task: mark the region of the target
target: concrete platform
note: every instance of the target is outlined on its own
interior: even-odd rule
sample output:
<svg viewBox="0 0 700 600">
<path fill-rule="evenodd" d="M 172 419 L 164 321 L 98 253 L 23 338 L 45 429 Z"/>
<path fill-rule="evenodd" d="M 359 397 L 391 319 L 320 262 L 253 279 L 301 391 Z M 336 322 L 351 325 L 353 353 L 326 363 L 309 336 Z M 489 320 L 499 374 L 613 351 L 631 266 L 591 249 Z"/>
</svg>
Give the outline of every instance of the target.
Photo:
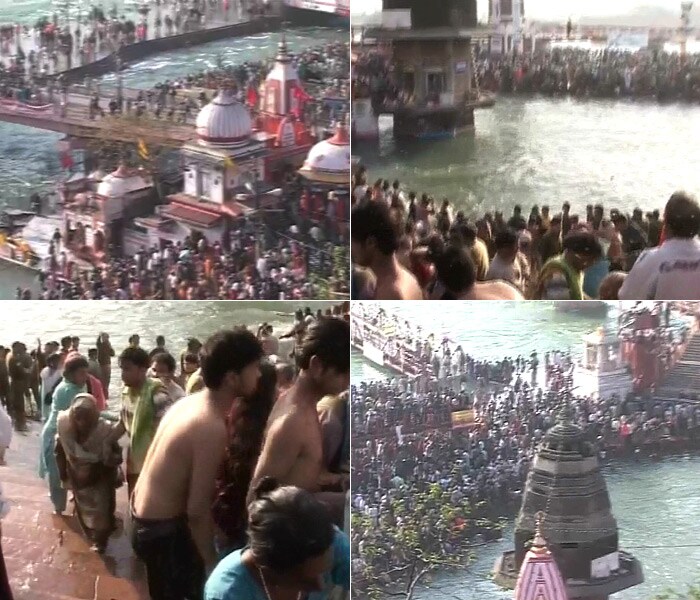
<svg viewBox="0 0 700 600">
<path fill-rule="evenodd" d="M 76 519 L 72 515 L 71 501 L 65 516 L 55 516 L 48 495 L 48 486 L 37 475 L 40 425 L 33 423 L 28 434 L 15 434 L 11 446 L 6 455 L 7 466 L 0 468 L 0 477 L 5 495 L 11 504 L 11 511 L 2 522 L 2 547 L 15 600 L 148 600 L 144 566 L 135 557 L 122 527 L 111 536 L 105 555 L 99 555 L 90 550 L 90 546 L 81 533 Z M 127 504 L 126 486 L 117 491 L 117 518 L 124 522 Z"/>
</svg>

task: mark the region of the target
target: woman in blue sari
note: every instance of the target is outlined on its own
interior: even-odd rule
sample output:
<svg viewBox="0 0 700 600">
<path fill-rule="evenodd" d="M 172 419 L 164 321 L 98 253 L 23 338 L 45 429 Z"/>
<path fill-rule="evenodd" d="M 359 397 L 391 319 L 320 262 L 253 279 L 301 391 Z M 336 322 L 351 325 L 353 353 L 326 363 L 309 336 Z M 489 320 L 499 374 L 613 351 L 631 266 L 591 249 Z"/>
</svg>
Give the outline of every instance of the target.
<svg viewBox="0 0 700 600">
<path fill-rule="evenodd" d="M 63 380 L 56 388 L 53 394 L 50 414 L 47 419 L 41 434 L 41 448 L 39 474 L 42 478 L 48 477 L 50 495 L 56 514 L 61 514 L 66 510 L 67 496 L 67 490 L 62 487 L 60 474 L 55 456 L 55 440 L 57 432 L 57 420 L 59 412 L 69 409 L 74 399 L 78 394 L 87 392 L 88 368 L 88 362 L 86 358 L 77 353 L 71 353 L 65 360 L 63 374 Z"/>
</svg>

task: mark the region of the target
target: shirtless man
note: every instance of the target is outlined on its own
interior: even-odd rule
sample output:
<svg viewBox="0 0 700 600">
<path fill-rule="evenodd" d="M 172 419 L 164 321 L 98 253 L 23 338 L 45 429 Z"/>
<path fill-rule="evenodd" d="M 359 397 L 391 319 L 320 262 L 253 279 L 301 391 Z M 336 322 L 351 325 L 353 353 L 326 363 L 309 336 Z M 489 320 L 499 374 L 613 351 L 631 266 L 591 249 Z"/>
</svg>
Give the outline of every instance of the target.
<svg viewBox="0 0 700 600">
<path fill-rule="evenodd" d="M 395 223 L 389 208 L 384 201 L 362 201 L 353 208 L 352 213 L 351 243 L 352 259 L 355 264 L 370 269 L 375 277 L 374 300 L 423 300 L 423 293 L 414 275 L 400 263 L 396 254 L 400 245 L 399 225 Z"/>
<path fill-rule="evenodd" d="M 324 468 L 323 443 L 322 432 L 316 405 L 325 395 L 338 395 L 349 387 L 349 345 L 350 341 L 349 324 L 341 319 L 324 317 L 310 326 L 298 352 L 298 364 L 300 372 L 295 382 L 284 396 L 277 401 L 270 416 L 262 451 L 249 489 L 254 489 L 256 482 L 267 475 L 273 477 L 283 485 L 295 485 L 313 493 L 328 507 L 334 521 L 342 526 L 345 501 L 344 489 L 346 482 L 346 476 L 330 473 Z"/>
<path fill-rule="evenodd" d="M 215 488 L 215 477 L 225 454 L 227 439 L 226 417 L 237 397 L 253 395 L 260 375 L 260 360 L 263 355 L 261 344 L 252 333 L 243 329 L 215 333 L 205 344 L 202 351 L 202 375 L 206 388 L 200 392 L 173 406 L 163 418 L 151 445 L 131 500 L 132 544 L 137 556 L 146 563 L 151 600 L 201 600 L 206 575 L 215 567 L 214 528 L 211 511 Z"/>
<path fill-rule="evenodd" d="M 468 249 L 464 246 L 456 246 L 452 245 L 447 247 L 441 255 L 435 259 L 435 264 L 437 276 L 437 283 L 433 292 L 432 299 L 483 300 L 524 300 L 523 295 L 513 286 L 503 281 L 497 281 L 477 282 L 476 277 L 476 271 Z"/>
</svg>

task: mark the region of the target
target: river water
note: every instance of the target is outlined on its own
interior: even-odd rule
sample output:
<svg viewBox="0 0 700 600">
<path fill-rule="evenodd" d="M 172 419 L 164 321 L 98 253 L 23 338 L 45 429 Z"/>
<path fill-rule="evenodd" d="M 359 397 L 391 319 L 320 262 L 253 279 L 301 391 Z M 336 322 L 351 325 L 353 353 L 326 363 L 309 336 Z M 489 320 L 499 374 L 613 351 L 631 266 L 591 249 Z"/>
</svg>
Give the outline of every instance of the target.
<svg viewBox="0 0 700 600">
<path fill-rule="evenodd" d="M 510 213 L 515 204 L 521 204 L 529 214 L 529 206 L 548 204 L 557 212 L 564 201 L 570 201 L 574 212 L 584 212 L 585 205 L 598 203 L 628 211 L 638 206 L 644 210 L 661 209 L 672 192 L 680 188 L 700 194 L 700 107 L 682 104 L 660 105 L 652 102 L 558 99 L 516 96 L 500 96 L 494 108 L 476 111 L 475 130 L 452 139 L 432 142 L 395 142 L 385 118 L 380 119 L 382 134 L 379 143 L 354 144 L 353 151 L 369 169 L 370 182 L 380 177 L 401 180 L 408 189 L 432 194 L 437 201 L 446 196 L 460 209 L 479 214 L 491 209 Z"/>
<path fill-rule="evenodd" d="M 700 580 L 700 546 L 697 541 L 696 524 L 700 518 L 700 456 L 683 456 L 656 462 L 618 462 L 606 465 L 604 471 L 613 509 L 620 531 L 620 547 L 634 553 L 642 562 L 646 580 L 643 584 L 612 597 L 616 600 L 648 600 L 669 588 L 681 591 L 688 585 Z M 387 313 L 396 313 L 439 339 L 443 336 L 461 344 L 466 352 L 478 358 L 493 359 L 519 355 L 528 356 L 533 351 L 570 350 L 579 357 L 583 349 L 582 336 L 607 322 L 614 324 L 618 308 L 617 303 L 611 306 L 607 316 L 562 311 L 549 302 L 508 303 L 502 302 L 441 303 L 440 311 L 426 311 L 416 303 L 382 303 Z M 491 581 L 490 573 L 498 554 L 513 547 L 512 524 L 509 525 L 502 540 L 477 549 L 477 558 L 472 565 L 462 570 L 439 575 L 415 597 L 419 600 L 498 600 L 512 598 L 512 592 L 503 592 Z M 352 374 L 353 382 L 386 377 L 391 373 L 372 366 L 357 352 L 352 353 Z"/>
<path fill-rule="evenodd" d="M 166 339 L 166 347 L 177 358 L 186 345 L 187 338 L 196 337 L 202 341 L 217 330 L 245 324 L 255 331 L 262 322 L 270 322 L 278 336 L 291 328 L 294 310 L 311 306 L 313 311 L 331 306 L 330 302 L 303 303 L 288 301 L 262 302 L 247 301 L 235 302 L 172 302 L 138 301 L 78 302 L 64 301 L 44 302 L 8 301 L 1 304 L 0 319 L 1 344 L 7 347 L 15 341 L 21 341 L 32 349 L 38 337 L 42 342 L 55 341 L 66 335 L 78 335 L 81 339 L 80 350 L 86 354 L 88 349 L 94 346 L 98 334 L 103 331 L 108 333 L 117 356 L 128 344 L 128 339 L 133 333 L 141 336 L 141 346 L 148 350 L 154 348 L 156 335 L 163 335 Z M 113 401 L 121 396 L 116 356 L 113 362 L 113 373 L 109 396 Z"/>
</svg>

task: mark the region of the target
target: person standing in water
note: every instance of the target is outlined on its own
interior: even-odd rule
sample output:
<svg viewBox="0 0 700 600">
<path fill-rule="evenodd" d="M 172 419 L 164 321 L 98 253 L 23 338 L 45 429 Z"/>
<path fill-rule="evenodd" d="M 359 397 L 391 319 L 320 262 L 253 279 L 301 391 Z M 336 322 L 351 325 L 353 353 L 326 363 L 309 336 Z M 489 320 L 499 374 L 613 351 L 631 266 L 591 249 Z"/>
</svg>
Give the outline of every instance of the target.
<svg viewBox="0 0 700 600">
<path fill-rule="evenodd" d="M 100 377 L 105 393 L 108 394 L 111 377 L 111 359 L 115 356 L 115 352 L 109 340 L 109 334 L 102 332 L 98 337 L 96 342 L 97 358 L 101 370 L 102 376 Z"/>
<path fill-rule="evenodd" d="M 175 404 L 164 417 L 147 454 L 139 480 L 131 497 L 132 545 L 137 555 L 146 564 L 151 600 L 199 600 L 202 596 L 206 574 L 212 570 L 216 562 L 212 508 L 215 492 L 215 481 L 225 455 L 228 439 L 226 420 L 236 399 L 248 398 L 256 392 L 260 375 L 260 361 L 263 355 L 262 346 L 253 333 L 244 329 L 216 332 L 204 345 L 201 355 L 201 370 L 206 389 Z"/>
<path fill-rule="evenodd" d="M 323 467 L 323 438 L 316 405 L 325 395 L 337 395 L 348 389 L 350 377 L 350 325 L 342 319 L 324 317 L 309 327 L 297 355 L 300 372 L 295 382 L 284 396 L 276 402 L 269 419 L 263 449 L 254 474 L 251 489 L 265 476 L 273 477 L 283 485 L 294 485 L 313 493 L 328 507 L 334 522 L 342 525 L 345 505 L 345 496 L 343 489 L 346 477 L 342 475 L 329 473 Z"/>
</svg>

